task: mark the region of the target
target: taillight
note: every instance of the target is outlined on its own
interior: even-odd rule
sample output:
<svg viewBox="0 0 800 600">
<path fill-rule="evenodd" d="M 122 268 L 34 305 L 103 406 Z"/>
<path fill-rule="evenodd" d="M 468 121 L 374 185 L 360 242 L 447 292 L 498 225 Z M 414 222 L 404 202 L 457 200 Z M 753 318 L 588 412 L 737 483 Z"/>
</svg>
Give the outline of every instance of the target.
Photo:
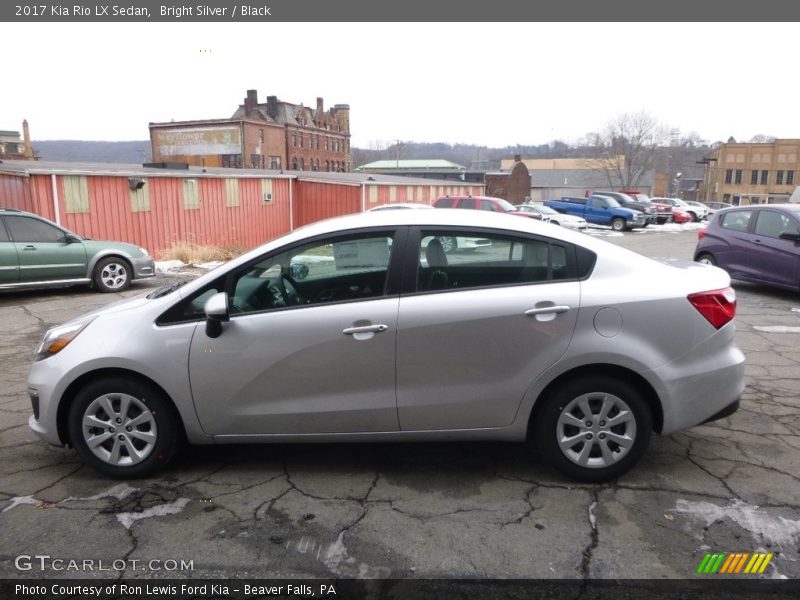
<svg viewBox="0 0 800 600">
<path fill-rule="evenodd" d="M 729 322 L 734 318 L 736 310 L 736 298 L 735 291 L 730 287 L 723 289 L 691 294 L 687 297 L 689 301 L 717 330 Z"/>
<path fill-rule="evenodd" d="M 698 230 L 698 239 L 701 240 L 706 236 L 706 229 L 705 227 Z"/>
</svg>

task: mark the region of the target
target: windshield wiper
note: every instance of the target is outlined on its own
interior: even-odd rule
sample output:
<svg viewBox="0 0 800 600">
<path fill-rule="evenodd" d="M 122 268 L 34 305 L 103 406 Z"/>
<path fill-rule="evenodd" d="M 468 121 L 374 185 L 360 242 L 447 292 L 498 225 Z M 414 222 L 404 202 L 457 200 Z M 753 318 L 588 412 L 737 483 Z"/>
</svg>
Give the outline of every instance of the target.
<svg viewBox="0 0 800 600">
<path fill-rule="evenodd" d="M 159 288 L 155 290 L 146 296 L 149 299 L 154 299 L 159 298 L 171 293 L 186 284 L 188 282 L 186 280 L 182 280 Z"/>
</svg>

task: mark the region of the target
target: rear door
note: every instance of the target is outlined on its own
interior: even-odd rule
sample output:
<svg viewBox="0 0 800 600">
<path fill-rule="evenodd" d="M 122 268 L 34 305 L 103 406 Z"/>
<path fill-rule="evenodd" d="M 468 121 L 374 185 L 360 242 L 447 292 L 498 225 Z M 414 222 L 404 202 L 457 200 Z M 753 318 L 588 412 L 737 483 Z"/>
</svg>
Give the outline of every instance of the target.
<svg viewBox="0 0 800 600">
<path fill-rule="evenodd" d="M 719 223 L 720 231 L 707 234 L 715 236 L 715 245 L 708 249 L 713 253 L 718 265 L 726 270 L 734 278 L 738 276 L 749 278 L 752 271 L 752 262 L 748 256 L 753 250 L 751 227 L 751 222 L 754 210 L 750 209 L 739 209 L 728 211 L 720 216 Z"/>
<path fill-rule="evenodd" d="M 574 248 L 554 240 L 520 234 L 510 235 L 491 230 L 432 228 L 413 233 L 408 243 L 412 250 L 403 272 L 412 275 L 403 285 L 412 292 L 400 298 L 397 343 L 397 402 L 401 430 L 435 430 L 508 426 L 512 423 L 526 390 L 539 374 L 558 360 L 568 348 L 575 326 L 579 303 L 580 284 L 575 277 Z M 468 253 L 444 254 L 435 250 L 436 239 L 452 235 L 490 239 L 491 244 Z"/>
</svg>

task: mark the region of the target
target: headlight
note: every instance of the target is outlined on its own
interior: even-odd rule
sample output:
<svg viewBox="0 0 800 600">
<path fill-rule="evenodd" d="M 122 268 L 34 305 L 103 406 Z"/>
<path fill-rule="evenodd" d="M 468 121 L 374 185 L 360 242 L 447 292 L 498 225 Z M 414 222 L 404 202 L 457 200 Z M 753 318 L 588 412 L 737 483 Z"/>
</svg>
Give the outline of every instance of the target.
<svg viewBox="0 0 800 600">
<path fill-rule="evenodd" d="M 89 318 L 59 326 L 51 329 L 46 332 L 36 352 L 35 360 L 37 361 L 45 359 L 58 353 L 64 348 L 73 340 L 93 321 L 95 317 Z"/>
</svg>

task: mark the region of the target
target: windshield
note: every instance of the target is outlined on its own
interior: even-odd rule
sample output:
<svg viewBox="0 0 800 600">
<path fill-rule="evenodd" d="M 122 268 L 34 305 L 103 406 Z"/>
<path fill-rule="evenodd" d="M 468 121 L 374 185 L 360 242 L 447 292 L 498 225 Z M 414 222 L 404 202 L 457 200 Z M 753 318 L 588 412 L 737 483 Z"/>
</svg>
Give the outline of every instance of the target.
<svg viewBox="0 0 800 600">
<path fill-rule="evenodd" d="M 496 200 L 499 206 L 506 212 L 511 212 L 516 210 L 514 206 L 514 205 L 503 199 L 498 199 Z"/>
<path fill-rule="evenodd" d="M 549 207 L 545 206 L 537 206 L 536 209 L 540 213 L 549 215 L 558 214 L 555 210 Z"/>
</svg>

